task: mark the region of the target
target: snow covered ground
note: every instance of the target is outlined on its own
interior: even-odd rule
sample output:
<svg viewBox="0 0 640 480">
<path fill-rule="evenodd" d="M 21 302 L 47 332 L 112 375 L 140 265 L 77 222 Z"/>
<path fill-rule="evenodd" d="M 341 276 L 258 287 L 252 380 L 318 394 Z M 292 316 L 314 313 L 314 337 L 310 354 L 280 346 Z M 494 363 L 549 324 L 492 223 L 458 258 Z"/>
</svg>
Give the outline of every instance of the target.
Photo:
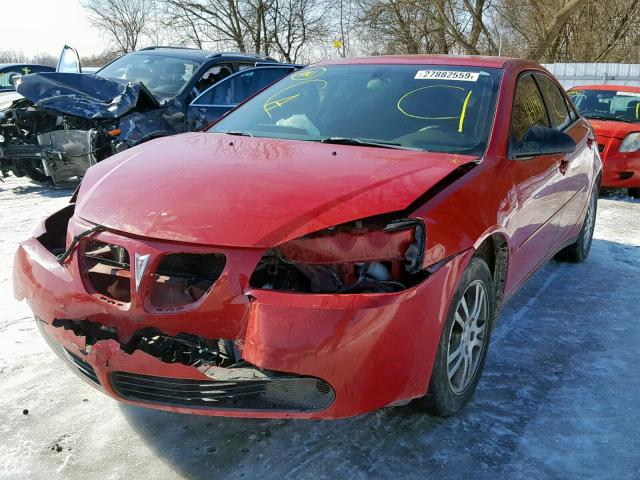
<svg viewBox="0 0 640 480">
<path fill-rule="evenodd" d="M 494 333 L 483 378 L 471 403 L 457 416 L 443 421 L 414 411 L 410 407 L 384 409 L 358 418 L 331 422 L 243 420 L 173 414 L 121 405 L 82 382 L 57 359 L 39 336 L 27 306 L 13 300 L 11 283 L 12 257 L 18 241 L 28 236 L 39 218 L 65 205 L 71 192 L 45 189 L 21 179 L 9 178 L 0 184 L 0 479 L 94 479 L 317 478 L 346 479 L 375 478 L 561 478 L 640 479 L 640 202 L 615 198 L 600 199 L 595 241 L 588 261 L 579 265 L 551 262 L 535 275 L 506 307 Z"/>
</svg>

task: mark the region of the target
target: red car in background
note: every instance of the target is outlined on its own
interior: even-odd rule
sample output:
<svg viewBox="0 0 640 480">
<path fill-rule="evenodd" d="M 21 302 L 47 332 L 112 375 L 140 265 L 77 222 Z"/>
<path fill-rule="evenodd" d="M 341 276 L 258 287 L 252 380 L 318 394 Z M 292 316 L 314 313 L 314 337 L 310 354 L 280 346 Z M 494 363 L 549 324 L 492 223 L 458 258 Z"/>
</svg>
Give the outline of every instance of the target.
<svg viewBox="0 0 640 480">
<path fill-rule="evenodd" d="M 598 146 L 603 162 L 602 186 L 613 188 L 627 188 L 630 196 L 640 199 L 640 87 L 630 86 L 602 85 L 574 86 L 568 92 L 579 111 L 590 122 L 596 133 Z"/>
<path fill-rule="evenodd" d="M 204 131 L 155 140 L 121 153 L 90 168 L 71 204 L 45 220 L 17 250 L 14 273 L 15 295 L 27 301 L 45 338 L 61 358 L 83 379 L 115 398 L 128 403 L 185 413 L 253 417 L 340 418 L 414 400 L 427 411 L 444 416 L 457 412 L 473 394 L 487 355 L 491 330 L 499 310 L 537 268 L 554 255 L 570 261 L 583 261 L 590 252 L 602 166 L 590 126 L 575 110 L 559 83 L 538 64 L 522 60 L 478 57 L 400 56 L 354 59 L 322 63 L 295 73 L 264 90 Z"/>
</svg>

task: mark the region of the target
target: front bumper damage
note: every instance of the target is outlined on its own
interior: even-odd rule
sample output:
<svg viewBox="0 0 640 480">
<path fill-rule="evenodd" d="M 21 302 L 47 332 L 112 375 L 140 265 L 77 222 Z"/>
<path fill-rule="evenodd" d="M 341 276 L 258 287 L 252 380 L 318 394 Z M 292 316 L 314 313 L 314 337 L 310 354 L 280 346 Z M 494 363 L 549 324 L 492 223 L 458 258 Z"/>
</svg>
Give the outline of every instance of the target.
<svg viewBox="0 0 640 480">
<path fill-rule="evenodd" d="M 426 393 L 442 326 L 451 297 L 472 253 L 468 250 L 448 260 L 419 284 L 398 293 L 304 294 L 250 288 L 249 277 L 265 250 L 257 249 L 184 245 L 130 237 L 113 231 L 100 231 L 84 240 L 114 243 L 123 247 L 133 259 L 147 258 L 145 271 L 137 284 L 137 270 L 130 276 L 131 297 L 115 299 L 88 286 L 81 244 L 62 265 L 55 256 L 61 249 L 47 240 L 51 224 L 44 223 L 34 237 L 22 243 L 16 254 L 14 269 L 15 298 L 26 299 L 36 317 L 39 328 L 56 353 L 83 379 L 113 397 L 126 403 L 184 413 L 250 417 L 337 418 L 361 414 L 385 406 L 406 402 Z M 182 307 L 158 308 L 148 300 L 162 257 L 174 253 L 221 253 L 227 258 L 222 271 L 209 291 L 193 303 Z M 69 222 L 67 240 L 92 226 L 74 216 Z"/>
<path fill-rule="evenodd" d="M 98 129 L 83 130 L 71 129 L 69 130 L 57 130 L 35 135 L 36 143 L 9 144 L 4 147 L 0 146 L 0 159 L 3 163 L 3 170 L 10 170 L 19 177 L 37 171 L 44 177 L 49 177 L 54 184 L 76 177 L 82 177 L 88 168 L 98 162 L 96 156 L 98 141 Z"/>
</svg>

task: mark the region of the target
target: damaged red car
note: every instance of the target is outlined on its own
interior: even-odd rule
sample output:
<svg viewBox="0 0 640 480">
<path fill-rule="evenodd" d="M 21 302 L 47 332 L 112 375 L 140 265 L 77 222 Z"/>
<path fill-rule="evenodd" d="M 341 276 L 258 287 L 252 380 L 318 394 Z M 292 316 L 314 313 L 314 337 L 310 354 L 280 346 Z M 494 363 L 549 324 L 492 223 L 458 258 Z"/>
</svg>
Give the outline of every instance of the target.
<svg viewBox="0 0 640 480">
<path fill-rule="evenodd" d="M 470 398 L 478 382 L 488 350 L 491 330 L 501 307 L 539 266 L 554 255 L 577 262 L 588 256 L 594 227 L 601 163 L 591 127 L 576 111 L 560 85 L 541 66 L 527 61 L 481 57 L 405 56 L 355 59 L 324 63 L 296 72 L 259 93 L 205 131 L 163 138 L 129 149 L 90 168 L 71 204 L 45 220 L 16 253 L 14 279 L 16 297 L 28 301 L 44 338 L 75 373 L 110 396 L 127 403 L 185 413 L 251 417 L 341 418 L 411 401 L 430 412 L 446 416 L 457 412 Z"/>
</svg>

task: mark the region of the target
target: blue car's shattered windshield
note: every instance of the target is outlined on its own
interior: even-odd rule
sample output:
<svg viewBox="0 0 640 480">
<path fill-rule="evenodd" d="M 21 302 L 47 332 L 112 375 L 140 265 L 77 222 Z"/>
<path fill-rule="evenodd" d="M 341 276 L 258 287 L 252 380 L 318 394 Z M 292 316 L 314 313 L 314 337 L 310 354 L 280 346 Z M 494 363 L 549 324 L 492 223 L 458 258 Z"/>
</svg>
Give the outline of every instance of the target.
<svg viewBox="0 0 640 480">
<path fill-rule="evenodd" d="M 131 54 L 119 58 L 99 71 L 97 75 L 104 78 L 124 80 L 135 83 L 140 82 L 144 84 L 153 95 L 159 99 L 164 99 L 176 96 L 200 67 L 200 63 L 193 61 L 175 57 L 155 55 Z"/>
</svg>

